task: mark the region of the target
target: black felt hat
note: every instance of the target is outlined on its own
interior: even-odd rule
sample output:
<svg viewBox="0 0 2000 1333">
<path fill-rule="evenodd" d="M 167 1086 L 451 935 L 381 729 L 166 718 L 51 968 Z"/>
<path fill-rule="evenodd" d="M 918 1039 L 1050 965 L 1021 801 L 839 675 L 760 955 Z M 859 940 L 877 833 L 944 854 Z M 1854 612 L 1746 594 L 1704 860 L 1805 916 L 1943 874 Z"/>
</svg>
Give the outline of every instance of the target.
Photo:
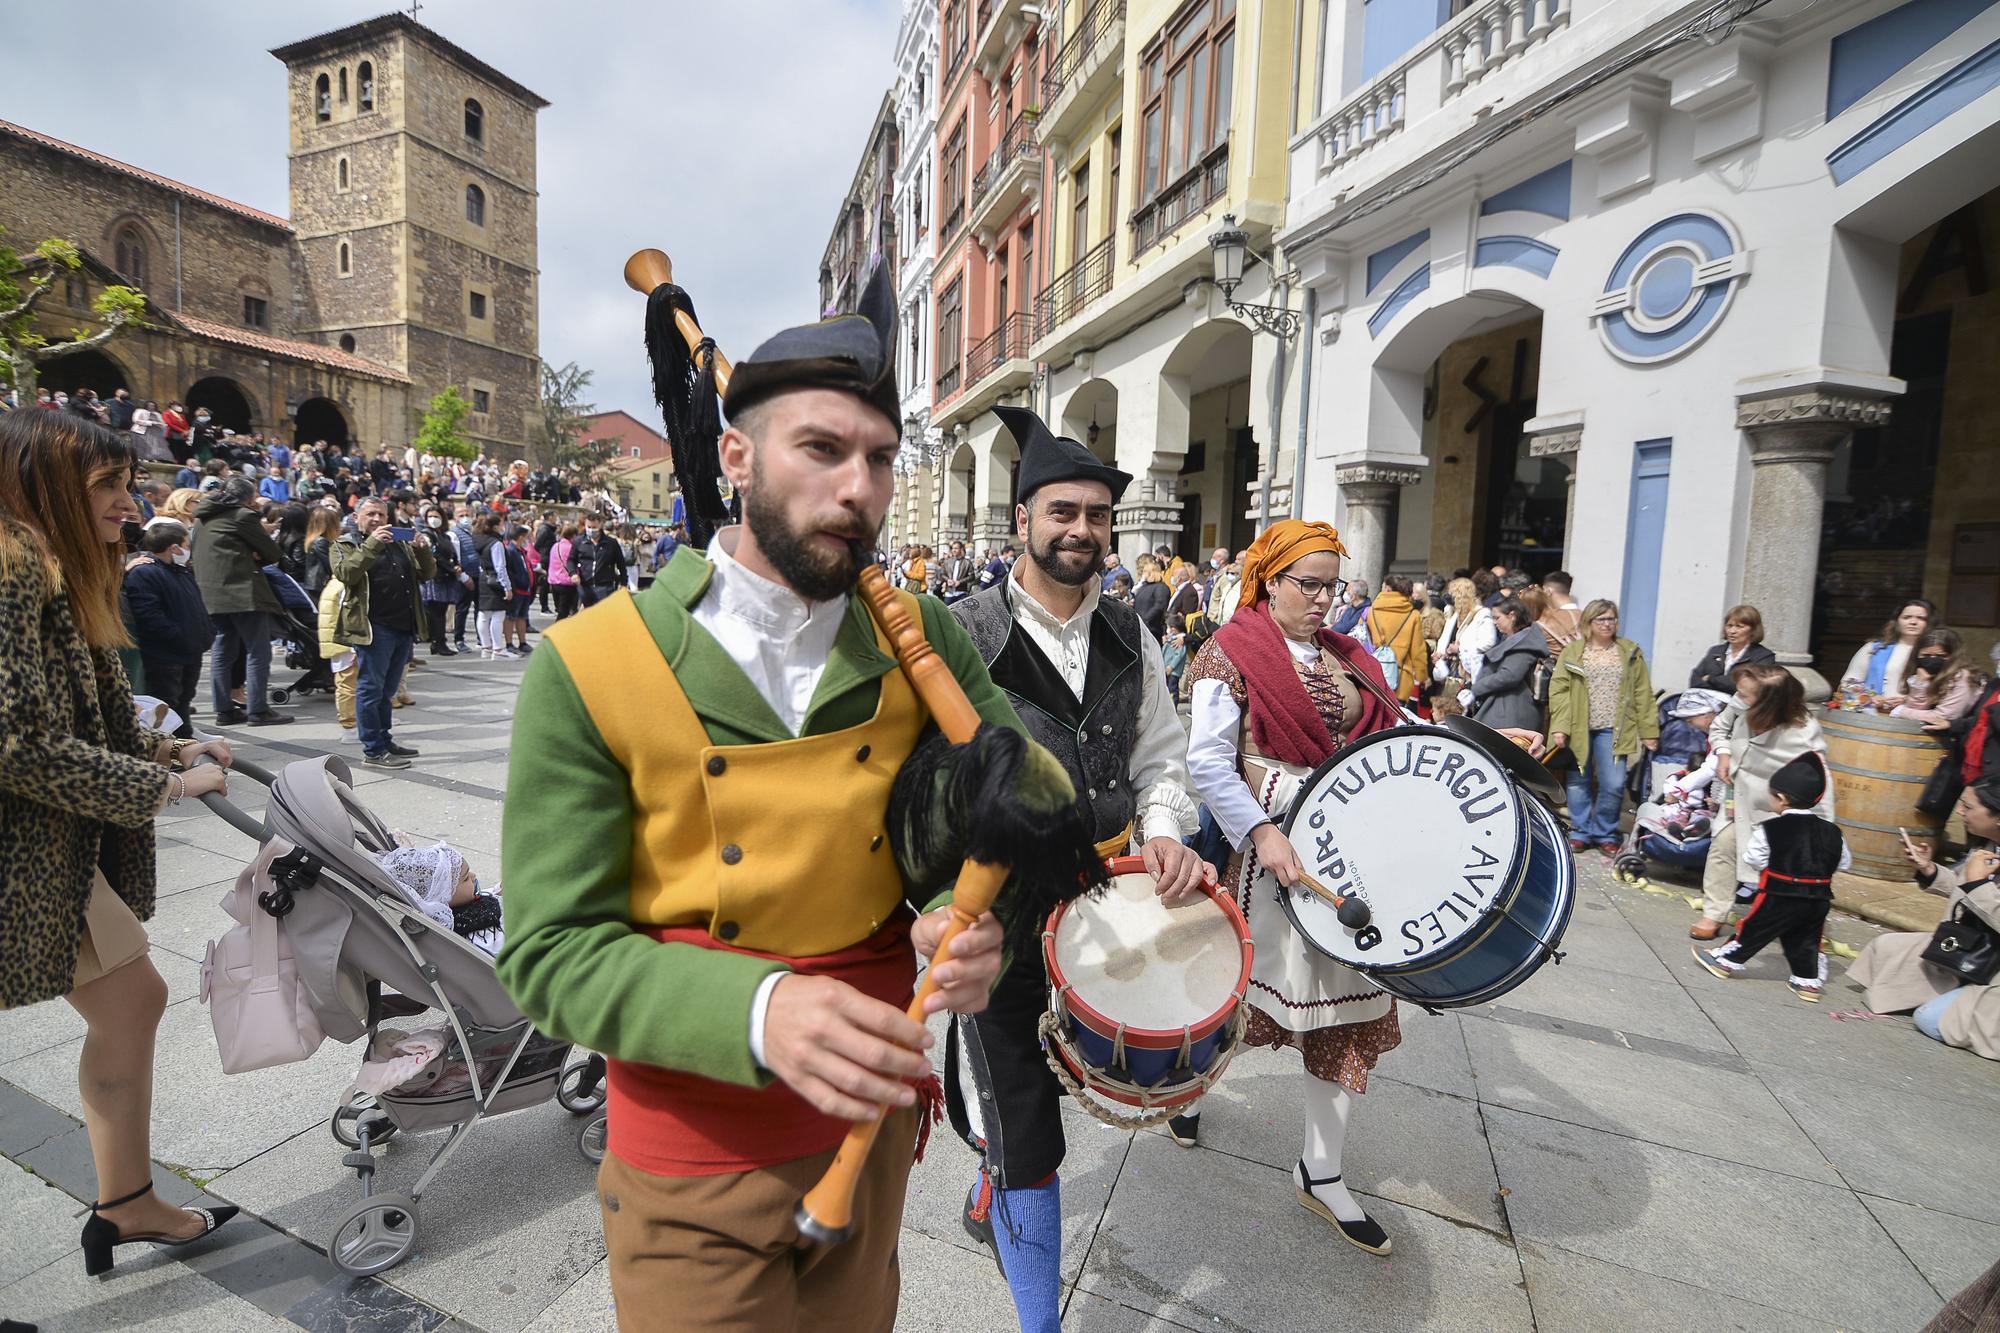
<svg viewBox="0 0 2000 1333">
<path fill-rule="evenodd" d="M 1035 491 L 1049 483 L 1078 480 L 1101 482 L 1109 487 L 1114 503 L 1120 499 L 1132 479 L 1130 474 L 1102 462 L 1084 445 L 1073 439 L 1055 436 L 1035 413 L 1026 409 L 998 406 L 992 408 L 1014 438 L 1020 453 L 1015 500 L 1025 504 Z"/>
<path fill-rule="evenodd" d="M 1816 752 L 1807 751 L 1778 768 L 1769 779 L 1769 790 L 1785 797 L 1795 809 L 1810 809 L 1818 805 L 1826 790 L 1827 772 L 1823 761 Z"/>
<path fill-rule="evenodd" d="M 830 388 L 854 393 L 894 423 L 901 423 L 901 401 L 895 378 L 897 303 L 886 263 L 878 263 L 865 285 L 856 312 L 781 331 L 756 348 L 750 356 L 736 363 L 723 407 L 731 417 L 775 393 L 796 388 Z"/>
</svg>

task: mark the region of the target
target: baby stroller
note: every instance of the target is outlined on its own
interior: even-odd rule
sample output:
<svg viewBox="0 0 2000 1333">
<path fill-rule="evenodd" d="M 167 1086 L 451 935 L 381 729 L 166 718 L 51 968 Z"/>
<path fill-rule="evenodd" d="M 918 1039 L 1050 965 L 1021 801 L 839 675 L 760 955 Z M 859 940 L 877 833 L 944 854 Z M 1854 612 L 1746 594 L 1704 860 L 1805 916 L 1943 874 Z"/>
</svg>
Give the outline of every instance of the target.
<svg viewBox="0 0 2000 1333">
<path fill-rule="evenodd" d="M 335 684 L 331 670 L 319 651 L 317 610 L 313 599 L 291 575 L 274 564 L 262 567 L 262 572 L 281 605 L 275 636 L 283 639 L 287 645 L 286 666 L 305 672 L 289 688 L 271 687 L 268 692 L 272 704 L 284 704 L 294 695 L 333 692 Z"/>
<path fill-rule="evenodd" d="M 1614 871 L 1624 879 L 1642 878 L 1649 858 L 1674 868 L 1699 870 L 1705 863 L 1712 838 L 1711 827 L 1716 814 L 1692 824 L 1676 817 L 1664 797 L 1666 787 L 1675 775 L 1703 764 L 1709 748 L 1707 733 L 1682 717 L 1691 706 L 1715 710 L 1727 702 L 1711 691 L 1687 691 L 1687 707 L 1683 707 L 1684 693 L 1667 694 L 1659 700 L 1660 744 L 1648 762 L 1633 765 L 1627 789 L 1635 803 L 1634 821 L 1614 861 Z"/>
<path fill-rule="evenodd" d="M 605 1140 L 605 1062 L 596 1054 L 571 1064 L 572 1044 L 540 1035 L 498 984 L 491 957 L 455 933 L 437 926 L 406 896 L 372 856 L 395 845 L 391 832 L 358 799 L 345 761 L 327 756 L 290 763 L 277 775 L 238 758 L 231 771 L 271 788 L 262 824 L 217 793 L 202 798 L 211 809 L 259 844 L 277 837 L 302 851 L 273 864 L 287 869 L 258 904 L 277 919 L 324 1035 L 346 1043 L 363 1037 L 371 1051 L 383 1021 L 439 1010 L 451 1035 L 444 1052 L 405 1082 L 373 1098 L 350 1100 L 332 1110 L 329 1130 L 350 1151 L 341 1159 L 360 1179 L 361 1197 L 337 1219 L 327 1245 L 328 1258 L 345 1274 L 364 1277 L 393 1267 L 415 1251 L 422 1194 L 480 1120 L 554 1099 L 574 1115 L 587 1117 L 577 1144 L 587 1160 L 601 1161 Z M 408 1192 L 375 1192 L 373 1144 L 435 1128 L 450 1131 Z"/>
</svg>

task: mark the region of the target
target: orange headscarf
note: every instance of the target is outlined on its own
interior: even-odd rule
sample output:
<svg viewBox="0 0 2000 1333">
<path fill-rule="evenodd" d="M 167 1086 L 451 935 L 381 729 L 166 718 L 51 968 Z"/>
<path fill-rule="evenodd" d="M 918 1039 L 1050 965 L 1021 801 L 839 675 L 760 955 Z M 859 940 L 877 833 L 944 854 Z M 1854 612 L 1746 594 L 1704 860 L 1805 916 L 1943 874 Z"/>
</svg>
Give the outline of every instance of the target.
<svg viewBox="0 0 2000 1333">
<path fill-rule="evenodd" d="M 1328 523 L 1286 519 L 1274 524 L 1259 534 L 1242 556 L 1242 606 L 1254 606 L 1266 596 L 1266 581 L 1306 556 L 1321 552 L 1330 552 L 1344 557 L 1348 554 L 1334 527 Z"/>
</svg>

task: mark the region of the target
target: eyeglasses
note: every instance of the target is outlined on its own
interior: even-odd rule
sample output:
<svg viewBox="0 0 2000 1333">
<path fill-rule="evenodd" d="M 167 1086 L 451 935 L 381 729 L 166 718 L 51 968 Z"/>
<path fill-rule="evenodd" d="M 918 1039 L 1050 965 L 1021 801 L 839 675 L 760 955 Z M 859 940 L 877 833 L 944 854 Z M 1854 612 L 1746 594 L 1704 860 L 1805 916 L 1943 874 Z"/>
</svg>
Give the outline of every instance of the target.
<svg viewBox="0 0 2000 1333">
<path fill-rule="evenodd" d="M 1343 579 L 1323 580 L 1284 573 L 1277 576 L 1293 583 L 1309 601 L 1316 600 L 1324 593 L 1334 599 L 1343 596 L 1350 583 Z"/>
</svg>

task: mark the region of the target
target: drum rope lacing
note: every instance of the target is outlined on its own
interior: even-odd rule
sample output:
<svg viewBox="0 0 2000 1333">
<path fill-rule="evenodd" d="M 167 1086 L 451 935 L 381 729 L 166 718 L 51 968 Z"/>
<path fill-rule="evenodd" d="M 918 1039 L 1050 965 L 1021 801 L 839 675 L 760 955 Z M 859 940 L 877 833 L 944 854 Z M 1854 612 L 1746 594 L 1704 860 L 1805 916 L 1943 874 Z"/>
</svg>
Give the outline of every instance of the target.
<svg viewBox="0 0 2000 1333">
<path fill-rule="evenodd" d="M 1241 1047 L 1247 1026 L 1248 1006 L 1241 1003 L 1240 999 L 1229 1022 L 1214 1065 L 1163 1092 L 1116 1079 L 1090 1065 L 1064 1031 L 1058 1009 L 1044 1011 L 1037 1026 L 1046 1062 L 1067 1091 L 1094 1118 L 1115 1129 L 1134 1130 L 1155 1126 L 1190 1109 L 1217 1083 Z M 1090 1085 L 1078 1079 L 1057 1049 L 1061 1048 L 1079 1069 L 1092 1070 L 1091 1078 L 1108 1089 L 1137 1099 L 1143 1108 L 1137 1115 L 1120 1114 L 1085 1094 Z M 1124 1058 L 1123 1024 L 1114 1040 L 1116 1059 Z M 1191 1032 L 1183 1030 L 1182 1060 L 1186 1059 L 1191 1049 Z M 1155 1097 L 1174 1096 L 1173 1104 L 1154 1106 Z M 1200 1089 L 1192 1099 L 1184 1096 L 1190 1082 Z"/>
</svg>

